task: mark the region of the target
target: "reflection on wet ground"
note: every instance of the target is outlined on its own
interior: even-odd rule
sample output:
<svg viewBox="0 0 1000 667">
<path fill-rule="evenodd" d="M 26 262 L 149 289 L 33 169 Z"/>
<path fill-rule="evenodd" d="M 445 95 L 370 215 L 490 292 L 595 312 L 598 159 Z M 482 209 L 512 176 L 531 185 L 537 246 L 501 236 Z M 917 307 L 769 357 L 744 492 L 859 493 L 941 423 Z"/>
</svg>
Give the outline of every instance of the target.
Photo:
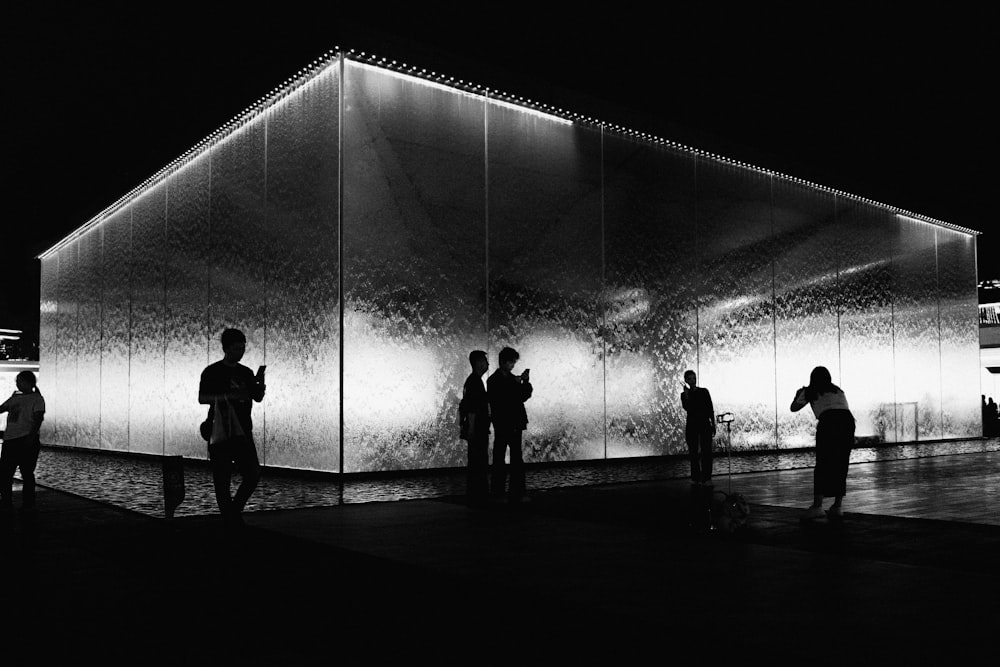
<svg viewBox="0 0 1000 667">
<path fill-rule="evenodd" d="M 246 510 L 251 511 L 329 506 L 342 504 L 443 497 L 464 494 L 465 470 L 455 469 L 357 476 L 311 475 L 271 468 L 266 470 Z M 39 484 L 157 517 L 164 516 L 162 459 L 46 446 L 41 453 L 35 476 Z M 628 482 L 687 478 L 690 471 L 685 457 L 650 458 L 534 465 L 528 468 L 529 490 Z M 851 463 L 859 463 L 1000 450 L 997 438 L 858 448 L 852 451 Z M 815 462 L 812 449 L 782 452 L 719 454 L 715 467 L 716 479 L 724 479 L 727 474 L 811 468 Z M 185 460 L 185 498 L 175 513 L 176 517 L 216 513 L 210 470 L 204 460 Z"/>
</svg>

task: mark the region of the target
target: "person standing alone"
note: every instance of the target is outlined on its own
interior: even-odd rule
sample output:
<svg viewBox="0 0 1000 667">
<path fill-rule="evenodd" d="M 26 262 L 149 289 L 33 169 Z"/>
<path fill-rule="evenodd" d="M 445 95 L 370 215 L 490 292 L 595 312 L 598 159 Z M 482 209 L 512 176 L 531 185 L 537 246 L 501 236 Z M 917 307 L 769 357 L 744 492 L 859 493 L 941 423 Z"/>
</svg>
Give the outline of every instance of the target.
<svg viewBox="0 0 1000 667">
<path fill-rule="evenodd" d="M 682 406 L 687 413 L 685 436 L 689 452 L 692 482 L 697 485 L 711 486 L 713 462 L 713 438 L 716 432 L 714 408 L 710 393 L 706 388 L 697 386 L 697 376 L 693 370 L 687 370 L 684 374 L 684 386 L 681 396 Z"/>
<path fill-rule="evenodd" d="M 45 402 L 37 386 L 37 377 L 30 371 L 21 371 L 15 378 L 16 391 L 0 405 L 0 413 L 8 413 L 6 429 L 3 433 L 3 444 L 0 456 L 0 509 L 10 509 L 12 505 L 13 474 L 20 468 L 22 480 L 22 509 L 31 510 L 35 508 L 35 480 L 34 471 L 40 452 L 39 430 L 45 415 Z"/>
<path fill-rule="evenodd" d="M 250 369 L 239 363 L 246 351 L 246 336 L 238 329 L 227 329 L 220 335 L 224 358 L 206 367 L 201 375 L 198 399 L 200 404 L 211 405 L 211 434 L 208 446 L 216 498 L 222 517 L 228 525 L 242 525 L 242 511 L 260 479 L 260 466 L 252 431 L 251 401 L 262 402 L 265 393 L 264 366 L 259 367 L 256 377 Z M 243 476 L 235 496 L 229 495 L 233 467 Z"/>
<path fill-rule="evenodd" d="M 814 498 L 811 506 L 804 512 L 803 519 L 815 519 L 825 516 L 830 519 L 838 520 L 842 518 L 842 501 L 846 493 L 846 482 L 849 466 L 850 453 L 854 443 L 856 425 L 844 391 L 832 382 L 832 377 L 828 369 L 818 365 L 811 372 L 808 385 L 798 389 L 790 406 L 792 413 L 810 405 L 818 422 L 815 437 Z M 826 497 L 834 497 L 834 502 L 825 513 L 822 506 Z"/>
</svg>

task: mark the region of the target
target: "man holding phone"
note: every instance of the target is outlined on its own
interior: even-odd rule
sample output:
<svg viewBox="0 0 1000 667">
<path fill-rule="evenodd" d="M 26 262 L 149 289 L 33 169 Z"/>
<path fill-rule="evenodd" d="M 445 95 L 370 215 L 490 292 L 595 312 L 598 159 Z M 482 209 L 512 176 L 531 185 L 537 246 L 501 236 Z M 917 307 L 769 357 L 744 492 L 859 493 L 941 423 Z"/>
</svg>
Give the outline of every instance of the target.
<svg viewBox="0 0 1000 667">
<path fill-rule="evenodd" d="M 716 430 L 714 408 L 710 393 L 706 388 L 698 386 L 696 373 L 692 370 L 687 370 L 684 374 L 684 382 L 681 397 L 682 406 L 687 415 L 685 434 L 689 452 L 692 482 L 697 485 L 711 486 L 713 459 L 713 440 Z"/>
<path fill-rule="evenodd" d="M 228 525 L 242 526 L 242 510 L 259 481 L 260 467 L 252 432 L 251 401 L 262 402 L 265 391 L 264 375 L 266 366 L 260 366 L 256 375 L 247 367 L 239 363 L 246 351 L 246 337 L 239 329 L 227 329 L 220 335 L 224 358 L 206 367 L 201 375 L 198 400 L 202 404 L 210 405 L 211 434 L 208 446 L 216 497 L 222 517 Z M 241 475 L 242 479 L 235 496 L 230 496 L 230 485 L 234 467 Z"/>
<path fill-rule="evenodd" d="M 505 463 L 506 451 L 510 450 L 510 478 L 508 498 L 512 503 L 527 500 L 525 473 L 522 451 L 522 436 L 528 422 L 524 403 L 532 396 L 532 387 L 529 380 L 530 369 L 525 369 L 519 376 L 512 373 L 520 354 L 511 347 L 503 347 L 498 356 L 499 368 L 487 380 L 487 394 L 494 431 L 491 489 L 493 496 L 497 498 L 503 496 L 507 479 Z"/>
</svg>

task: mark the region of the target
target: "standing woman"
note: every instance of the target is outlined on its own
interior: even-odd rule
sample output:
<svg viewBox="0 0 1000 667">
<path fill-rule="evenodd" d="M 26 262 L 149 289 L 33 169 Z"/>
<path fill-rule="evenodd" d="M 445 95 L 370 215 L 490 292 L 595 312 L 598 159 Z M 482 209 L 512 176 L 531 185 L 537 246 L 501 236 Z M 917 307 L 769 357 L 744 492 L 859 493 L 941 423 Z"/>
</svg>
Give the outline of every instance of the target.
<svg viewBox="0 0 1000 667">
<path fill-rule="evenodd" d="M 816 460 L 814 472 L 814 500 L 803 517 L 809 519 L 824 517 L 823 498 L 834 497 L 834 502 L 826 513 L 829 518 L 838 519 L 842 517 L 841 503 L 846 491 L 846 480 L 851 449 L 854 443 L 855 421 L 849 408 L 845 393 L 833 383 L 828 369 L 819 365 L 811 371 L 809 385 L 798 390 L 790 407 L 791 411 L 796 412 L 809 404 L 818 420 L 816 435 Z"/>
<path fill-rule="evenodd" d="M 37 386 L 36 376 L 30 371 L 21 371 L 15 380 L 17 390 L 0 405 L 0 412 L 8 413 L 3 445 L 0 455 L 0 509 L 9 509 L 12 505 L 12 481 L 15 470 L 20 469 L 22 480 L 22 505 L 25 510 L 33 509 L 35 505 L 35 481 L 34 472 L 40 451 L 39 430 L 44 418 L 45 408 L 44 400 Z"/>
</svg>

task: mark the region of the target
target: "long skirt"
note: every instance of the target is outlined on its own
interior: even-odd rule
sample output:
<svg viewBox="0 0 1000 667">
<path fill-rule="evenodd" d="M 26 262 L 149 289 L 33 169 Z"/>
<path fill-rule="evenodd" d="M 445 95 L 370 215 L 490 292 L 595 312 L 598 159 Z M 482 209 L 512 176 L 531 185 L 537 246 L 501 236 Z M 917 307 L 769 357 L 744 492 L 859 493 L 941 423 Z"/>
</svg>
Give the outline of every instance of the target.
<svg viewBox="0 0 1000 667">
<path fill-rule="evenodd" d="M 826 497 L 846 496 L 846 482 L 851 448 L 854 443 L 855 421 L 850 410 L 836 409 L 823 412 L 819 418 L 816 435 L 816 462 L 814 472 L 814 494 Z"/>
</svg>

